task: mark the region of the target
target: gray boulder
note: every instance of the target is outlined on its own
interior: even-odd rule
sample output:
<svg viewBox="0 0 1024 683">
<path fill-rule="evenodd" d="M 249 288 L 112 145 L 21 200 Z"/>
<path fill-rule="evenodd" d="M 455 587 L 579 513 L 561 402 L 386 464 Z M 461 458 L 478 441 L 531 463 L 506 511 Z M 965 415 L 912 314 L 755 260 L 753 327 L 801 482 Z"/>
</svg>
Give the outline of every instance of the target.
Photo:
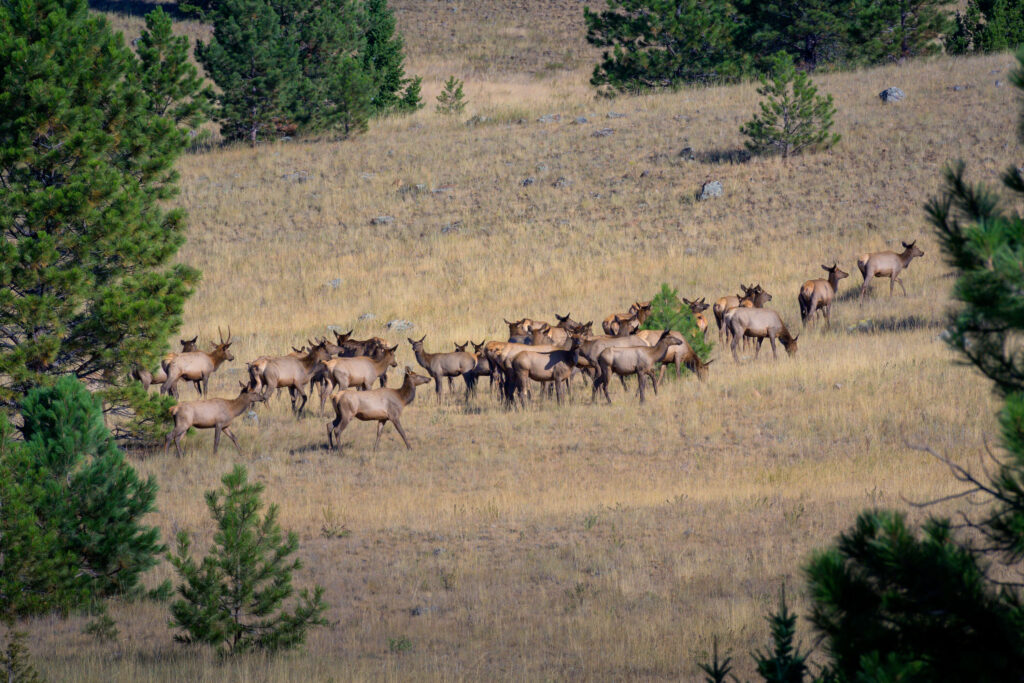
<svg viewBox="0 0 1024 683">
<path fill-rule="evenodd" d="M 702 201 L 715 197 L 719 197 L 723 195 L 723 187 L 721 181 L 713 180 L 704 183 L 697 195 L 697 200 Z"/>
<path fill-rule="evenodd" d="M 889 87 L 878 94 L 880 98 L 884 103 L 899 102 L 905 99 L 905 94 L 899 87 Z"/>
<path fill-rule="evenodd" d="M 406 320 L 394 319 L 384 325 L 385 328 L 391 331 L 405 331 L 413 328 L 414 324 Z"/>
</svg>

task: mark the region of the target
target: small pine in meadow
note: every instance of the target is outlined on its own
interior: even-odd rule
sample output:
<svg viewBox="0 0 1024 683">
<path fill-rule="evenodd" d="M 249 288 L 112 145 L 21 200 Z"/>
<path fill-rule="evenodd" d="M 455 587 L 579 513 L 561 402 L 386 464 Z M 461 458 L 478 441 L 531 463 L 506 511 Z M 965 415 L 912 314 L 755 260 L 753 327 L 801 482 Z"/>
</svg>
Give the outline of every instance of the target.
<svg viewBox="0 0 1024 683">
<path fill-rule="evenodd" d="M 436 107 L 436 112 L 447 115 L 458 114 L 464 111 L 467 103 L 463 90 L 463 82 L 452 75 L 445 83 L 442 91 L 436 98 L 438 103 Z"/>
<path fill-rule="evenodd" d="M 771 77 L 762 74 L 757 92 L 766 98 L 760 103 L 760 113 L 741 127 L 741 132 L 751 138 L 744 144 L 754 154 L 780 153 L 783 158 L 809 151 L 826 149 L 836 144 L 840 139 L 840 135 L 831 132 L 835 111 L 832 95 L 819 96 L 816 88 L 806 73 L 797 70 L 791 57 L 785 53 L 779 53 L 774 57 Z"/>
</svg>

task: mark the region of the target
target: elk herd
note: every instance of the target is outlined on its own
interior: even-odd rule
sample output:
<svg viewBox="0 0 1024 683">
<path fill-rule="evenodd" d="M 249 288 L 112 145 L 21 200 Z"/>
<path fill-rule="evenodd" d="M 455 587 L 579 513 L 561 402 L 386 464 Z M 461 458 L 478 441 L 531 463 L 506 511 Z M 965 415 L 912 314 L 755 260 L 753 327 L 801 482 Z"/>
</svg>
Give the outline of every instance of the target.
<svg viewBox="0 0 1024 683">
<path fill-rule="evenodd" d="M 504 320 L 509 330 L 507 341 L 455 342 L 453 351 L 428 351 L 426 337 L 407 339 L 416 362 L 427 372 L 425 377 L 406 365 L 399 389 L 387 388 L 387 370 L 397 367 L 398 345 L 391 346 L 379 336 L 357 341 L 349 333 L 335 333 L 335 342 L 320 338 L 281 356 L 262 356 L 247 363 L 248 382 L 239 382 L 240 393 L 235 399 L 207 398 L 208 378 L 226 361 L 234 361 L 230 327 L 209 352 L 197 349 L 198 337 L 180 340 L 182 351 L 165 355 L 155 372 L 136 367 L 133 376 L 147 388 L 159 384 L 161 393 L 177 398 L 179 381 L 191 382 L 202 399 L 177 403 L 170 411 L 175 425 L 164 441 L 165 454 L 172 440 L 180 457 L 180 440 L 190 427 L 213 429 L 215 454 L 223 431 L 241 452 L 230 422 L 283 389 L 288 389 L 293 413 L 300 418 L 315 387 L 318 391 L 321 417 L 329 400 L 336 416 L 327 426 L 328 447 L 342 451 L 341 433 L 353 419 L 377 422 L 376 451 L 385 423 L 391 422 L 407 447 L 411 447 L 401 423 L 402 410 L 415 399 L 416 387 L 433 381 L 436 399 L 439 404 L 444 383 L 452 393 L 455 379 L 462 378 L 466 403 L 476 394 L 479 378 L 489 378 L 488 391 L 497 394 L 508 407 L 524 406 L 534 393 L 552 395 L 559 404 L 571 397 L 573 379 L 580 376 L 591 385 L 591 402 L 601 395 L 610 404 L 609 382 L 615 376 L 625 390 L 627 377 L 637 376 L 639 402 L 645 402 L 648 382 L 656 395 L 667 365 L 675 365 L 677 377 L 685 365 L 703 382 L 711 362 L 702 360 L 679 330 L 641 329 L 653 312 L 652 302 L 635 301 L 626 312 L 609 314 L 601 323 L 602 334 L 594 334 L 592 320 L 585 323 L 558 314 L 554 324 L 534 319 Z M 681 299 L 695 319 L 699 335 L 707 335 L 706 309 L 712 308 L 720 342 L 729 344 L 734 360 L 738 362 L 737 346 L 753 343 L 755 361 L 766 338 L 771 343 L 773 358 L 777 359 L 777 340 L 790 356 L 797 352 L 797 340 L 775 310 L 765 307 L 774 297 L 759 284 L 741 285 L 739 294 L 723 296 L 710 305 L 703 299 Z M 819 312 L 828 327 L 840 280 L 850 276 L 835 263 L 821 266 L 828 278 L 804 281 L 797 296 L 802 324 L 816 323 Z M 872 278 L 889 277 L 891 298 L 896 282 L 906 295 L 900 276 L 914 258 L 924 254 L 914 243 L 903 243 L 904 252 L 883 251 L 860 255 L 856 263 L 862 275 L 861 300 Z"/>
</svg>

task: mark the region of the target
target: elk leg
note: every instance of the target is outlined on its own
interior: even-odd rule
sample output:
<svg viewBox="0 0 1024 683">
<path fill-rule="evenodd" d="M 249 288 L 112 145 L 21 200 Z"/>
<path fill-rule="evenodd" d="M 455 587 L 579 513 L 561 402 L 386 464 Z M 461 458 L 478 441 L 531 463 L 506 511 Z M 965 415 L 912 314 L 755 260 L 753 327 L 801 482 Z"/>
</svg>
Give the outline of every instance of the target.
<svg viewBox="0 0 1024 683">
<path fill-rule="evenodd" d="M 759 355 L 764 339 L 763 337 L 758 337 L 756 343 L 755 358 L 755 362 L 759 357 Z M 773 346 L 774 349 L 774 343 Z"/>
<path fill-rule="evenodd" d="M 187 430 L 182 430 L 175 435 L 174 441 L 176 448 L 177 457 L 179 458 L 183 457 L 183 453 L 181 449 L 180 442 L 182 437 Z"/>
<path fill-rule="evenodd" d="M 242 446 L 238 444 L 240 439 L 234 438 L 234 434 L 228 426 L 224 424 L 224 432 L 234 445 L 239 451 L 240 456 L 246 455 L 242 451 Z"/>
<path fill-rule="evenodd" d="M 738 356 L 736 350 L 738 343 L 738 335 L 733 335 L 731 345 L 731 349 L 733 357 L 735 362 L 739 362 Z"/>
<path fill-rule="evenodd" d="M 440 404 L 441 402 L 441 376 L 434 376 L 435 390 L 437 399 L 437 403 Z"/>
<path fill-rule="evenodd" d="M 623 375 L 618 375 L 621 384 L 624 391 L 624 392 L 628 391 L 628 388 L 625 381 L 625 376 Z"/>
<path fill-rule="evenodd" d="M 407 447 L 408 450 L 411 450 L 411 446 L 403 429 L 400 423 L 399 416 L 398 412 L 392 412 L 394 413 L 389 415 L 389 418 L 396 428 L 403 441 Z"/>
<path fill-rule="evenodd" d="M 895 281 L 900 284 L 901 289 L 905 297 L 907 294 L 904 285 L 903 285 L 901 277 L 895 277 Z"/>
<path fill-rule="evenodd" d="M 453 393 L 454 389 L 453 388 L 453 377 L 451 376 L 447 376 L 448 387 L 449 393 Z"/>
<path fill-rule="evenodd" d="M 308 401 L 308 397 L 302 387 L 298 385 L 294 387 L 294 391 L 301 397 L 301 402 L 299 405 L 297 412 L 297 417 L 301 418 L 304 407 Z"/>
<path fill-rule="evenodd" d="M 209 375 L 204 375 L 202 378 L 202 390 L 200 393 L 201 397 L 206 398 L 208 393 L 208 387 Z"/>
<path fill-rule="evenodd" d="M 338 414 L 329 429 L 329 442 L 332 434 L 335 441 L 338 453 L 340 456 L 342 453 L 342 444 L 340 438 L 340 434 L 347 426 L 351 419 L 351 417 L 343 412 Z"/>
<path fill-rule="evenodd" d="M 219 446 L 219 442 L 221 434 L 222 429 L 220 425 L 215 425 L 214 430 L 214 443 L 213 454 L 216 454 Z"/>
<path fill-rule="evenodd" d="M 651 381 L 655 395 L 657 396 L 658 392 L 658 381 L 654 374 L 653 369 L 647 373 Z"/>
<path fill-rule="evenodd" d="M 377 451 L 378 446 L 385 423 L 385 420 L 379 420 L 377 426 L 376 433 L 376 437 L 373 449 L 373 453 Z"/>
<path fill-rule="evenodd" d="M 637 375 L 638 385 L 639 401 L 641 404 L 645 402 L 645 383 L 644 379 L 645 375 L 643 372 L 638 372 Z"/>
<path fill-rule="evenodd" d="M 893 275 L 894 276 L 890 276 L 890 297 L 894 296 L 893 295 L 894 286 L 897 280 L 897 278 Z M 902 288 L 902 283 L 901 286 Z M 904 292 L 905 294 L 905 289 Z"/>
<path fill-rule="evenodd" d="M 862 300 L 864 296 L 867 287 L 874 274 L 873 271 L 866 270 L 864 273 L 864 280 L 860 292 L 859 299 Z"/>
<path fill-rule="evenodd" d="M 826 324 L 826 329 L 830 331 L 831 328 L 830 323 L 830 312 L 831 304 L 830 304 L 822 308 L 822 314 L 825 320 Z"/>
<path fill-rule="evenodd" d="M 773 360 L 777 360 L 776 337 L 773 335 L 768 338 L 771 344 L 773 355 Z"/>
<path fill-rule="evenodd" d="M 604 377 L 601 387 L 603 391 L 605 397 L 609 405 L 611 404 L 611 401 L 608 390 L 608 380 L 607 373 L 603 373 Z"/>
</svg>

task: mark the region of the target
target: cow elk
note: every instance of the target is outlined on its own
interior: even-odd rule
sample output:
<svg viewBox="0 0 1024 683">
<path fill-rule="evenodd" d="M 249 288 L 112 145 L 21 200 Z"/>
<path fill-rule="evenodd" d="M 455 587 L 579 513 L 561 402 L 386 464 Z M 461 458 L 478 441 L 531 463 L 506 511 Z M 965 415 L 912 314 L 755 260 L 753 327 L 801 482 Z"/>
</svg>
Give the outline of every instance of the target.
<svg viewBox="0 0 1024 683">
<path fill-rule="evenodd" d="M 863 277 L 863 282 L 860 292 L 861 301 L 872 278 L 877 277 L 888 277 L 890 281 L 890 298 L 893 294 L 894 284 L 899 283 L 905 297 L 906 291 L 899 274 L 908 267 L 914 257 L 924 257 L 924 252 L 915 246 L 916 240 L 910 243 L 900 242 L 905 250 L 900 254 L 890 251 L 886 251 L 863 254 L 858 258 L 857 265 Z"/>
<path fill-rule="evenodd" d="M 602 328 L 607 335 L 614 336 L 620 336 L 620 326 L 628 326 L 628 334 L 631 334 L 641 327 L 652 312 L 652 301 L 642 302 L 637 301 L 633 303 L 627 313 L 616 313 L 609 316 L 602 322 Z"/>
<path fill-rule="evenodd" d="M 411 368 L 406 367 L 403 383 L 399 389 L 383 388 L 360 392 L 350 391 L 337 391 L 330 397 L 336 413 L 335 420 L 327 425 L 329 448 L 333 448 L 336 442 L 339 456 L 342 452 L 341 433 L 354 418 L 363 421 L 378 421 L 374 452 L 376 452 L 385 423 L 391 420 L 407 448 L 411 450 L 411 446 L 401 425 L 400 419 L 403 409 L 414 401 L 416 386 L 428 383 L 430 378 L 417 374 Z"/>
<path fill-rule="evenodd" d="M 161 394 L 169 394 L 177 398 L 176 384 L 181 378 L 201 384 L 201 395 L 205 397 L 207 393 L 209 377 L 217 370 L 224 361 L 234 361 L 229 349 L 232 343 L 230 326 L 227 341 L 218 327 L 220 343 L 216 344 L 211 352 L 197 351 L 181 353 L 174 356 L 164 367 L 167 377 L 161 387 Z"/>
<path fill-rule="evenodd" d="M 377 350 L 373 356 L 362 356 L 335 358 L 326 361 L 318 372 L 322 380 L 321 391 L 320 414 L 323 415 L 325 401 L 328 395 L 335 391 L 356 388 L 369 391 L 380 378 L 382 388 L 386 386 L 386 374 L 389 367 L 397 367 L 395 356 L 398 345 L 381 350 Z"/>
<path fill-rule="evenodd" d="M 675 364 L 677 378 L 681 376 L 683 365 L 695 373 L 698 379 L 702 381 L 706 380 L 708 366 L 714 361 L 703 362 L 686 340 L 682 333 L 672 330 L 671 335 L 676 341 L 675 345 L 670 346 L 662 362 L 658 377 L 658 382 L 663 381 L 666 365 Z M 638 332 L 637 336 L 644 340 L 647 344 L 652 346 L 657 343 L 662 333 L 660 330 L 643 330 Z"/>
<path fill-rule="evenodd" d="M 172 440 L 175 445 L 178 458 L 182 456 L 180 440 L 190 427 L 201 429 L 214 428 L 214 442 L 213 453 L 217 454 L 221 432 L 229 436 L 241 455 L 242 451 L 230 427 L 231 421 L 248 410 L 253 403 L 263 400 L 259 393 L 240 382 L 241 391 L 235 399 L 212 398 L 180 403 L 171 407 L 170 412 L 174 420 L 174 426 L 165 439 L 165 456 Z"/>
<path fill-rule="evenodd" d="M 608 391 L 608 380 L 612 372 L 620 377 L 636 374 L 638 379 L 640 403 L 645 402 L 645 376 L 650 377 L 656 395 L 657 393 L 657 382 L 652 369 L 665 358 L 669 348 L 677 344 L 677 340 L 671 336 L 671 330 L 664 330 L 655 346 L 608 347 L 603 350 L 598 357 L 600 372 L 594 383 L 592 399 L 596 397 L 598 389 L 602 389 L 606 399 L 610 405 L 611 401 Z"/>
<path fill-rule="evenodd" d="M 475 378 L 472 373 L 476 365 L 476 358 L 470 353 L 463 351 L 430 354 L 424 351 L 423 344 L 426 334 L 419 341 L 408 338 L 417 361 L 426 370 L 435 383 L 435 388 L 438 404 L 441 399 L 441 379 L 463 376 L 466 386 L 466 392 L 465 397 L 468 402 Z"/>
<path fill-rule="evenodd" d="M 731 349 L 734 360 L 739 361 L 736 349 L 739 340 L 745 338 L 751 338 L 756 340 L 755 361 L 759 355 L 761 346 L 765 338 L 769 339 L 772 347 L 773 357 L 777 361 L 776 338 L 782 342 L 788 355 L 792 356 L 797 350 L 797 336 L 792 336 L 778 314 L 774 310 L 762 308 L 740 308 L 733 311 L 729 317 L 728 322 L 732 338 Z"/>
<path fill-rule="evenodd" d="M 836 262 L 831 268 L 823 264 L 821 268 L 828 273 L 828 279 L 815 279 L 804 282 L 798 295 L 802 323 L 805 327 L 809 321 L 815 321 L 817 317 L 817 312 L 820 311 L 826 322 L 826 327 L 830 330 L 830 312 L 833 301 L 838 289 L 839 280 L 848 277 L 850 273 L 840 270 Z"/>
<path fill-rule="evenodd" d="M 548 351 L 524 350 L 515 355 L 511 363 L 511 373 L 514 380 L 512 385 L 520 400 L 521 405 L 525 405 L 524 394 L 528 380 L 532 380 L 544 383 L 553 382 L 558 404 L 562 404 L 563 390 L 569 392 L 569 380 L 577 363 L 580 341 L 579 337 L 571 337 L 569 348 Z M 511 401 L 511 391 L 507 397 Z"/>
<path fill-rule="evenodd" d="M 741 284 L 740 287 L 742 294 L 737 296 L 728 296 L 719 298 L 712 308 L 719 331 L 719 341 L 727 341 L 729 332 L 726 322 L 726 315 L 731 311 L 741 307 L 747 308 L 751 307 L 760 308 L 772 300 L 772 295 L 763 289 L 759 283 L 747 288 Z"/>
<path fill-rule="evenodd" d="M 265 401 L 276 388 L 283 387 L 289 389 L 292 411 L 300 418 L 308 397 L 305 388 L 319 367 L 328 357 L 325 343 L 321 341 L 311 348 L 306 355 L 299 357 L 290 356 L 262 357 L 249 364 L 250 386 L 254 391 L 262 390 L 261 396 Z"/>
</svg>

